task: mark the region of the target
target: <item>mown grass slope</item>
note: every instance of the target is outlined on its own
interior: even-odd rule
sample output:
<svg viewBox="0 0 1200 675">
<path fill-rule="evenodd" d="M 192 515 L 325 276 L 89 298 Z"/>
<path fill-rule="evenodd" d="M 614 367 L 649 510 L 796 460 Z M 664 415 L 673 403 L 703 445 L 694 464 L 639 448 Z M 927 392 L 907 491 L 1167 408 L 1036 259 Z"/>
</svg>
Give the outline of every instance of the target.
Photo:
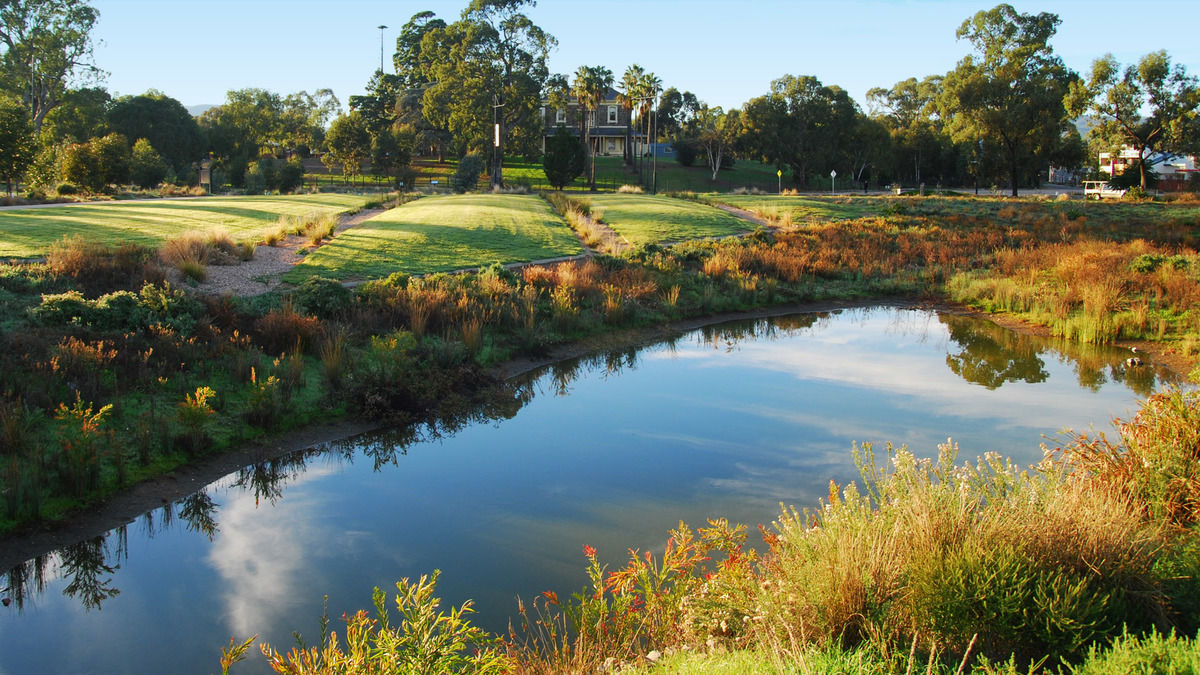
<svg viewBox="0 0 1200 675">
<path fill-rule="evenodd" d="M 80 237 L 86 240 L 108 244 L 133 243 L 156 246 L 171 238 L 187 233 L 223 230 L 236 239 L 252 238 L 271 228 L 281 215 L 302 216 L 311 213 L 335 213 L 360 209 L 371 198 L 358 195 L 334 194 L 312 194 L 308 195 L 216 197 L 193 199 L 98 203 L 27 209 L 0 210 L 0 258 L 25 258 L 41 256 L 55 242 L 65 237 Z"/>
<path fill-rule="evenodd" d="M 341 279 L 362 279 L 383 277 L 395 272 L 418 274 L 449 271 L 492 264 L 530 261 L 582 254 L 582 246 L 572 232 L 543 199 L 530 195 L 467 194 L 424 198 L 384 213 L 346 232 L 313 253 L 285 276 L 285 281 L 296 283 L 313 276 Z"/>
<path fill-rule="evenodd" d="M 753 229 L 752 224 L 717 208 L 695 202 L 642 194 L 600 194 L 589 197 L 593 216 L 598 218 L 633 245 L 682 241 L 693 239 L 733 235 Z"/>
</svg>

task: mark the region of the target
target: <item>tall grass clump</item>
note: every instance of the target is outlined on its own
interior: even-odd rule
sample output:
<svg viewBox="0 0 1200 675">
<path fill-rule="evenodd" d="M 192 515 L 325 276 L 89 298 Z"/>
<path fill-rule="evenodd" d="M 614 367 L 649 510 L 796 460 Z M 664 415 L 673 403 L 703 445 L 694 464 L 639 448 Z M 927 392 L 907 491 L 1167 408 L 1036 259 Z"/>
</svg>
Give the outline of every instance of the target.
<svg viewBox="0 0 1200 675">
<path fill-rule="evenodd" d="M 1183 342 L 1195 336 L 1200 309 L 1200 278 L 1193 271 L 1197 254 L 1189 249 L 1170 250 L 1138 239 L 1124 244 L 1091 240 L 1008 249 L 998 253 L 992 270 L 955 273 L 946 286 L 952 299 L 993 311 L 1011 312 L 1026 320 L 1049 327 L 1053 334 L 1087 343 L 1108 343 L 1122 339 L 1173 340 Z"/>
</svg>

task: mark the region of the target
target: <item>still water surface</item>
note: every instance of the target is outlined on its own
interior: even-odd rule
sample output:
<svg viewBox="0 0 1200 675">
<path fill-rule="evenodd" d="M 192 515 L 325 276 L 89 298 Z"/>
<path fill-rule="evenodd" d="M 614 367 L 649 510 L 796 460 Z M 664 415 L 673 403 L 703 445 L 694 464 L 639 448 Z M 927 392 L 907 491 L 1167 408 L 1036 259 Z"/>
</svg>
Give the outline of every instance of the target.
<svg viewBox="0 0 1200 675">
<path fill-rule="evenodd" d="M 550 589 L 566 594 L 585 585 L 583 544 L 598 547 L 602 561 L 619 565 L 627 548 L 662 549 L 668 531 L 682 519 L 697 527 L 710 517 L 768 525 L 782 503 L 814 507 L 832 479 L 840 483 L 857 478 L 850 455 L 852 441 L 905 444 L 918 455 L 932 455 L 951 436 L 966 459 L 994 450 L 1027 464 L 1041 459 L 1040 445 L 1065 427 L 1106 429 L 1113 416 L 1126 416 L 1171 374 L 1152 366 L 1125 368 L 1123 350 L 1084 347 L 1012 333 L 985 321 L 937 312 L 884 307 L 717 325 L 688 333 L 674 341 L 557 364 L 522 380 L 507 399 L 476 419 L 439 434 L 398 431 L 350 439 L 224 477 L 190 498 L 147 514 L 130 525 L 21 566 L 0 583 L 11 604 L 0 612 L 0 674 L 36 672 L 216 672 L 219 646 L 257 634 L 282 650 L 291 647 L 293 629 L 316 642 L 324 594 L 331 618 L 369 606 L 372 586 L 393 592 L 396 579 L 442 569 L 439 593 L 449 604 L 475 599 L 478 624 L 502 632 L 516 601 Z M 237 673 L 267 672 L 255 649 Z"/>
</svg>

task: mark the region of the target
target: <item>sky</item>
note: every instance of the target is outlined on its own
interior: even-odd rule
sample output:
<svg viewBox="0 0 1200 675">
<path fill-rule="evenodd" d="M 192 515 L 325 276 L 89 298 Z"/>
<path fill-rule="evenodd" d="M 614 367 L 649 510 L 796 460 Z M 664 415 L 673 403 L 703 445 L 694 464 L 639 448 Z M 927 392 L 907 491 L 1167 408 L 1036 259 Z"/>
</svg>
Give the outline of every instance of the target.
<svg viewBox="0 0 1200 675">
<path fill-rule="evenodd" d="M 730 108 L 769 91 L 771 81 L 785 75 L 814 75 L 825 84 L 840 86 L 865 108 L 867 89 L 949 71 L 971 48 L 954 34 L 965 19 L 997 3 L 923 0 L 752 0 L 540 0 L 526 15 L 559 41 L 549 60 L 551 72 L 572 73 L 581 65 L 606 65 L 617 78 L 634 62 L 659 76 L 665 86 L 693 92 L 705 103 Z M 330 87 L 344 105 L 351 95 L 360 94 L 379 64 L 381 24 L 388 70 L 398 30 L 415 13 L 429 9 L 448 22 L 456 20 L 468 1 L 296 0 L 92 0 L 101 17 L 94 31 L 96 64 L 109 73 L 102 83 L 115 95 L 135 95 L 154 88 L 190 106 L 223 103 L 227 90 L 256 87 L 284 94 Z M 1124 65 L 1146 54 L 1163 48 L 1192 74 L 1200 75 L 1200 0 L 1160 0 L 1135 10 L 1137 3 L 1102 0 L 1043 2 L 1010 2 L 1021 13 L 1053 12 L 1063 21 L 1051 44 L 1068 67 L 1085 74 L 1094 60 L 1110 52 Z"/>
</svg>

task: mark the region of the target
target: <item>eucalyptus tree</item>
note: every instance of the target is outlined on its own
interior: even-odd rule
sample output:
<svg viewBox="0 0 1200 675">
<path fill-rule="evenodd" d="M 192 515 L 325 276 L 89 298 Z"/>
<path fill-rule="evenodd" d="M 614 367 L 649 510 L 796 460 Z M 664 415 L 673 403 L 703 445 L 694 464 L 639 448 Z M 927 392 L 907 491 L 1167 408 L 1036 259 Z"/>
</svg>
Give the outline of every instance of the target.
<svg viewBox="0 0 1200 675">
<path fill-rule="evenodd" d="M 1123 145 L 1137 149 L 1140 186 L 1146 188 L 1146 167 L 1151 164 L 1150 155 L 1157 151 L 1168 153 L 1195 153 L 1200 151 L 1200 91 L 1195 77 L 1189 76 L 1182 65 L 1172 66 L 1169 55 L 1163 50 L 1144 55 L 1136 65 L 1130 65 L 1123 70 L 1111 53 L 1093 62 L 1090 78 L 1072 83 L 1067 102 L 1068 108 L 1073 115 L 1092 114 L 1099 122 L 1089 133 L 1101 146 L 1116 153 Z"/>
<path fill-rule="evenodd" d="M 99 16 L 95 9 L 82 0 L 4 0 L 0 5 L 0 45 L 5 49 L 0 56 L 0 88 L 6 89 L 19 98 L 29 113 L 35 133 L 40 132 L 45 116 L 62 102 L 72 80 L 98 78 L 102 72 L 93 62 L 91 32 Z"/>
<path fill-rule="evenodd" d="M 427 65 L 425 72 L 430 85 L 423 95 L 423 110 L 427 118 L 451 131 L 461 149 L 482 149 L 492 145 L 495 159 L 491 171 L 493 185 L 502 185 L 502 161 L 510 139 L 525 147 L 517 148 L 530 155 L 542 137 L 543 123 L 539 114 L 542 88 L 549 74 L 546 64 L 548 53 L 558 42 L 521 12 L 524 6 L 534 6 L 533 0 L 472 0 L 459 20 L 442 28 L 431 28 L 421 39 L 421 57 Z M 491 131 L 493 120 L 497 130 Z"/>
<path fill-rule="evenodd" d="M 890 144 L 895 153 L 895 164 L 888 168 L 898 176 L 911 176 L 914 183 L 922 183 L 926 170 L 936 167 L 945 147 L 951 142 L 943 127 L 943 120 L 938 116 L 937 101 L 943 76 L 929 76 L 922 80 L 911 78 L 895 83 L 891 88 L 871 88 L 866 94 L 871 117 L 887 128 Z"/>
<path fill-rule="evenodd" d="M 591 133 L 596 109 L 613 83 L 613 73 L 605 66 L 580 66 L 576 72 L 571 87 L 572 93 L 579 103 L 583 125 L 584 142 L 590 157 L 589 183 L 592 189 L 596 189 L 595 174 L 595 159 L 596 149 L 592 144 Z"/>
<path fill-rule="evenodd" d="M 958 38 L 968 40 L 976 53 L 965 56 L 942 82 L 939 110 L 953 139 L 963 143 L 992 142 L 1000 149 L 1010 179 L 1012 196 L 1017 196 L 1022 174 L 1029 175 L 1044 167 L 1064 140 L 1071 123 L 1063 101 L 1075 75 L 1067 69 L 1049 44 L 1061 20 L 1052 13 L 1020 14 L 1011 5 L 1001 4 L 990 10 L 979 12 L 962 23 L 957 32 Z"/>
<path fill-rule="evenodd" d="M 719 106 L 713 108 L 703 104 L 696 117 L 699 143 L 705 150 L 709 167 L 711 168 L 711 178 L 715 182 L 727 154 L 741 133 L 740 110 L 734 109 L 726 112 Z"/>
</svg>

